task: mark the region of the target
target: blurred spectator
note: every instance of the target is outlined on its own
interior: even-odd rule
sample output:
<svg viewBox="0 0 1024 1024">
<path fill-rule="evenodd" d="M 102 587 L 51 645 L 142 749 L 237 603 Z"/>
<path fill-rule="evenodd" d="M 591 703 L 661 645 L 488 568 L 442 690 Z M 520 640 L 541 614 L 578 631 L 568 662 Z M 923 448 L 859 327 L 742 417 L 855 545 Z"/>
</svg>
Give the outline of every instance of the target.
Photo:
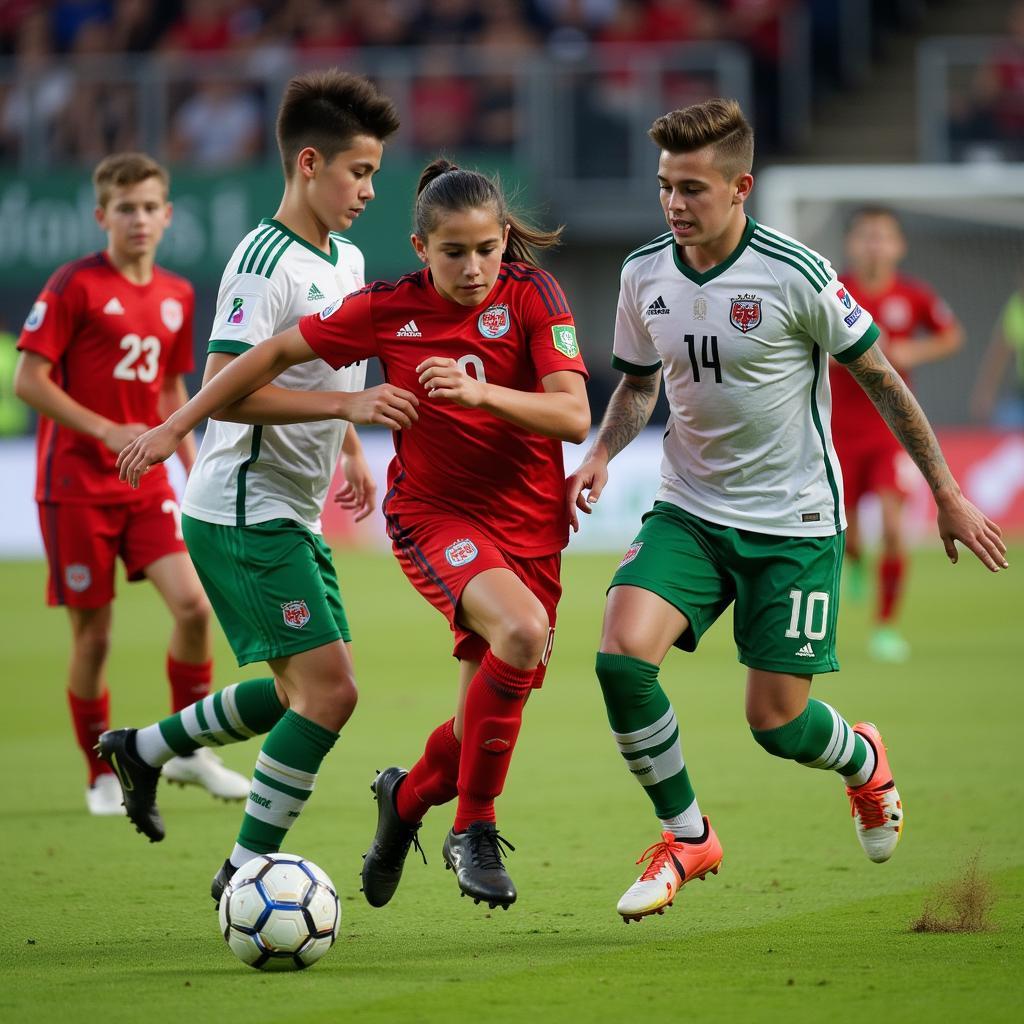
<svg viewBox="0 0 1024 1024">
<path fill-rule="evenodd" d="M 477 80 L 477 107 L 475 128 L 473 134 L 475 144 L 485 149 L 510 151 L 520 135 L 517 70 L 522 71 L 527 60 L 539 47 L 539 38 L 522 0 L 490 0 L 483 13 L 483 23 L 476 40 L 481 53 L 480 66 L 486 71 Z"/>
<path fill-rule="evenodd" d="M 998 154 L 1006 159 L 1024 159 L 1024 2 L 1017 2 L 1010 9 L 1005 40 L 996 48 L 989 62 L 980 69 L 966 98 L 961 98 L 954 111 L 952 135 L 962 153 L 969 157 L 981 151 L 987 156 L 990 147 L 994 146 Z"/>
<path fill-rule="evenodd" d="M 430 153 L 447 152 L 466 144 L 470 140 L 475 110 L 475 98 L 473 84 L 467 76 L 459 72 L 453 51 L 440 47 L 424 54 L 417 77 L 413 80 L 411 97 L 413 145 Z"/>
<path fill-rule="evenodd" d="M 472 41 L 482 27 L 483 17 L 475 0 L 431 0 L 421 6 L 418 15 L 412 21 L 411 27 L 412 35 L 418 45 L 441 45 L 464 44 Z"/>
<path fill-rule="evenodd" d="M 74 87 L 73 75 L 69 68 L 54 61 L 48 14 L 42 9 L 36 9 L 25 16 L 18 25 L 15 47 L 15 73 L 11 84 L 0 95 L 0 152 L 7 158 L 20 156 L 30 134 L 36 135 L 36 144 L 43 153 L 48 153 L 54 124 L 70 97 Z"/>
<path fill-rule="evenodd" d="M 196 90 L 179 108 L 172 121 L 169 151 L 171 160 L 207 168 L 219 168 L 241 163 L 261 154 L 263 139 L 263 121 L 261 105 L 247 89 L 230 81 L 206 80 Z"/>
<path fill-rule="evenodd" d="M 229 0 L 185 0 L 181 16 L 172 26 L 160 42 L 161 48 L 169 52 L 206 53 L 225 51 L 231 45 L 232 37 Z"/>
<path fill-rule="evenodd" d="M 996 325 L 989 345 L 981 362 L 971 398 L 971 412 L 978 419 L 998 427 L 1020 430 L 1024 430 L 1024 280 L 1009 298 Z M 1004 384 L 1008 378 L 1012 380 L 1012 391 L 1003 401 L 998 400 Z"/>
<path fill-rule="evenodd" d="M 411 34 L 408 7 L 398 0 L 349 0 L 350 19 L 357 36 L 359 44 L 368 47 L 399 47 L 416 43 Z"/>
<path fill-rule="evenodd" d="M 107 48 L 109 52 L 116 53 L 135 54 L 152 49 L 167 26 L 159 15 L 159 8 L 163 5 L 155 5 L 146 0 L 115 0 L 111 17 L 107 29 Z"/>
<path fill-rule="evenodd" d="M 54 45 L 59 52 L 67 52 L 73 49 L 77 37 L 81 29 L 86 25 L 109 22 L 112 12 L 111 0 L 57 0 L 57 2 L 49 4 L 51 24 Z"/>
<path fill-rule="evenodd" d="M 292 17 L 289 26 L 297 48 L 300 52 L 313 56 L 318 51 L 333 51 L 352 48 L 358 44 L 359 37 L 351 22 L 348 3 L 343 5 L 325 0 L 315 4 L 300 0 L 292 6 Z"/>
<path fill-rule="evenodd" d="M 80 25 L 74 43 L 71 66 L 76 75 L 75 88 L 55 124 L 53 146 L 55 157 L 85 163 L 96 163 L 109 152 L 138 149 L 136 91 L 128 82 L 117 80 L 116 71 L 104 68 L 104 75 L 98 76 L 98 58 L 107 52 L 110 27 L 102 21 L 94 20 Z"/>
</svg>

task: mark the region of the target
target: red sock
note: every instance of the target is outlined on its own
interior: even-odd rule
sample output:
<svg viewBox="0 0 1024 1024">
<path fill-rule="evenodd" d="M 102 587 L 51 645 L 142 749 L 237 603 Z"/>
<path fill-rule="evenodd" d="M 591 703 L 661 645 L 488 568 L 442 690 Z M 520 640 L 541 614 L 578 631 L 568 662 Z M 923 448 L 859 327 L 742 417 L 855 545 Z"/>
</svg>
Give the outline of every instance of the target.
<svg viewBox="0 0 1024 1024">
<path fill-rule="evenodd" d="M 84 755 L 87 762 L 90 786 L 99 774 L 110 773 L 110 768 L 97 757 L 94 747 L 100 735 L 109 728 L 109 691 L 104 690 L 100 697 L 95 699 L 87 699 L 79 698 L 69 690 L 67 694 L 72 721 L 78 744 Z"/>
<path fill-rule="evenodd" d="M 441 805 L 456 797 L 461 745 L 454 733 L 454 719 L 450 719 L 435 729 L 428 738 L 423 754 L 400 785 L 396 795 L 396 808 L 400 817 L 406 822 L 413 823 L 421 821 L 429 807 Z"/>
<path fill-rule="evenodd" d="M 502 791 L 522 719 L 523 707 L 531 688 L 536 669 L 519 669 L 505 663 L 488 651 L 468 688 L 464 716 L 464 731 L 458 779 L 458 802 L 454 831 L 465 831 L 473 821 L 495 821 L 494 800 Z"/>
<path fill-rule="evenodd" d="M 176 661 L 169 653 L 166 660 L 166 671 L 171 690 L 171 711 L 176 713 L 207 696 L 210 691 L 212 676 L 212 659 L 199 664 Z"/>
<path fill-rule="evenodd" d="M 902 592 L 906 566 L 906 559 L 902 556 L 887 556 L 880 560 L 878 572 L 879 598 L 878 621 L 882 623 L 887 623 L 894 617 Z"/>
</svg>

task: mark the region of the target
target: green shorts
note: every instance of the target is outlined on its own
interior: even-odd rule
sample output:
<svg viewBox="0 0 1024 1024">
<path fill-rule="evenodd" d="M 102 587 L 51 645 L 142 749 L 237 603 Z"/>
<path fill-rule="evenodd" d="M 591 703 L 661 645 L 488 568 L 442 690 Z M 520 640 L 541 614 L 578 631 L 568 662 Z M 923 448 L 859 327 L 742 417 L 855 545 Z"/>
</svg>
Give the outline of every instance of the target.
<svg viewBox="0 0 1024 1024">
<path fill-rule="evenodd" d="M 660 501 L 643 517 L 642 528 L 617 569 L 609 588 L 622 585 L 635 586 L 657 594 L 685 614 L 691 625 L 675 642 L 684 651 L 693 651 L 704 633 L 734 600 L 734 635 L 740 662 L 750 668 L 802 675 L 837 671 L 836 634 L 840 572 L 845 542 L 844 534 L 821 538 L 779 537 L 717 525 L 699 518 L 670 503 Z"/>
<path fill-rule="evenodd" d="M 330 551 L 323 538 L 296 521 L 282 518 L 243 527 L 218 525 L 182 515 L 182 530 L 191 558 L 239 665 L 285 657 L 339 640 L 350 641 L 351 636 Z"/>
</svg>

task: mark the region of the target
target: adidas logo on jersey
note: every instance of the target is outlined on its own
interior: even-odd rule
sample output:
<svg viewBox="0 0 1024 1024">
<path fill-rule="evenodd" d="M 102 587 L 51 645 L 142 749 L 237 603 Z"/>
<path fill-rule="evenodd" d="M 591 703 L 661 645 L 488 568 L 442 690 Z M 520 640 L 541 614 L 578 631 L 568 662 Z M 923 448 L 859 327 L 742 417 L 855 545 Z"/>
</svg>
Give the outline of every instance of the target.
<svg viewBox="0 0 1024 1024">
<path fill-rule="evenodd" d="M 649 315 L 658 315 L 669 314 L 670 310 L 667 306 L 662 296 L 659 295 L 647 308 L 646 313 Z"/>
<path fill-rule="evenodd" d="M 415 322 L 415 320 L 411 320 L 396 332 L 396 337 L 423 337 Z"/>
<path fill-rule="evenodd" d="M 795 652 L 796 656 L 803 657 L 814 657 L 815 654 L 810 643 L 809 642 Z"/>
<path fill-rule="evenodd" d="M 111 298 L 103 308 L 103 313 L 111 315 L 125 315 L 125 309 L 119 300 L 116 296 Z"/>
<path fill-rule="evenodd" d="M 307 301 L 316 301 L 321 300 L 325 297 L 315 283 L 312 283 L 307 295 Z"/>
</svg>

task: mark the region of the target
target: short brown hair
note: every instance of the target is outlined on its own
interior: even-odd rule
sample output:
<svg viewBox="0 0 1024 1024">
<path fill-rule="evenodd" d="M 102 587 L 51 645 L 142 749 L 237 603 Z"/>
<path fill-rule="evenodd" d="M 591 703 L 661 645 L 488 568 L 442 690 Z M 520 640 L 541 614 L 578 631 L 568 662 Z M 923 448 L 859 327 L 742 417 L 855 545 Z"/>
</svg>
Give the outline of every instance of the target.
<svg viewBox="0 0 1024 1024">
<path fill-rule="evenodd" d="M 654 121 L 648 133 L 652 140 L 663 150 L 673 153 L 684 153 L 714 146 L 715 165 L 727 179 L 750 172 L 753 163 L 754 133 L 736 100 L 717 98 L 665 114 Z"/>
<path fill-rule="evenodd" d="M 286 177 L 292 176 L 297 155 L 304 147 L 312 147 L 321 153 L 327 162 L 350 145 L 357 135 L 369 135 L 383 142 L 398 129 L 400 122 L 394 104 L 366 78 L 333 68 L 306 73 L 293 78 L 288 82 L 277 116 L 276 135 Z"/>
<path fill-rule="evenodd" d="M 170 174 L 162 165 L 146 154 L 139 152 L 123 152 L 110 155 L 99 163 L 93 173 L 93 182 L 97 205 L 102 208 L 109 202 L 113 188 L 132 186 L 153 177 L 158 178 L 163 186 L 165 201 L 169 193 L 170 183 Z"/>
</svg>

